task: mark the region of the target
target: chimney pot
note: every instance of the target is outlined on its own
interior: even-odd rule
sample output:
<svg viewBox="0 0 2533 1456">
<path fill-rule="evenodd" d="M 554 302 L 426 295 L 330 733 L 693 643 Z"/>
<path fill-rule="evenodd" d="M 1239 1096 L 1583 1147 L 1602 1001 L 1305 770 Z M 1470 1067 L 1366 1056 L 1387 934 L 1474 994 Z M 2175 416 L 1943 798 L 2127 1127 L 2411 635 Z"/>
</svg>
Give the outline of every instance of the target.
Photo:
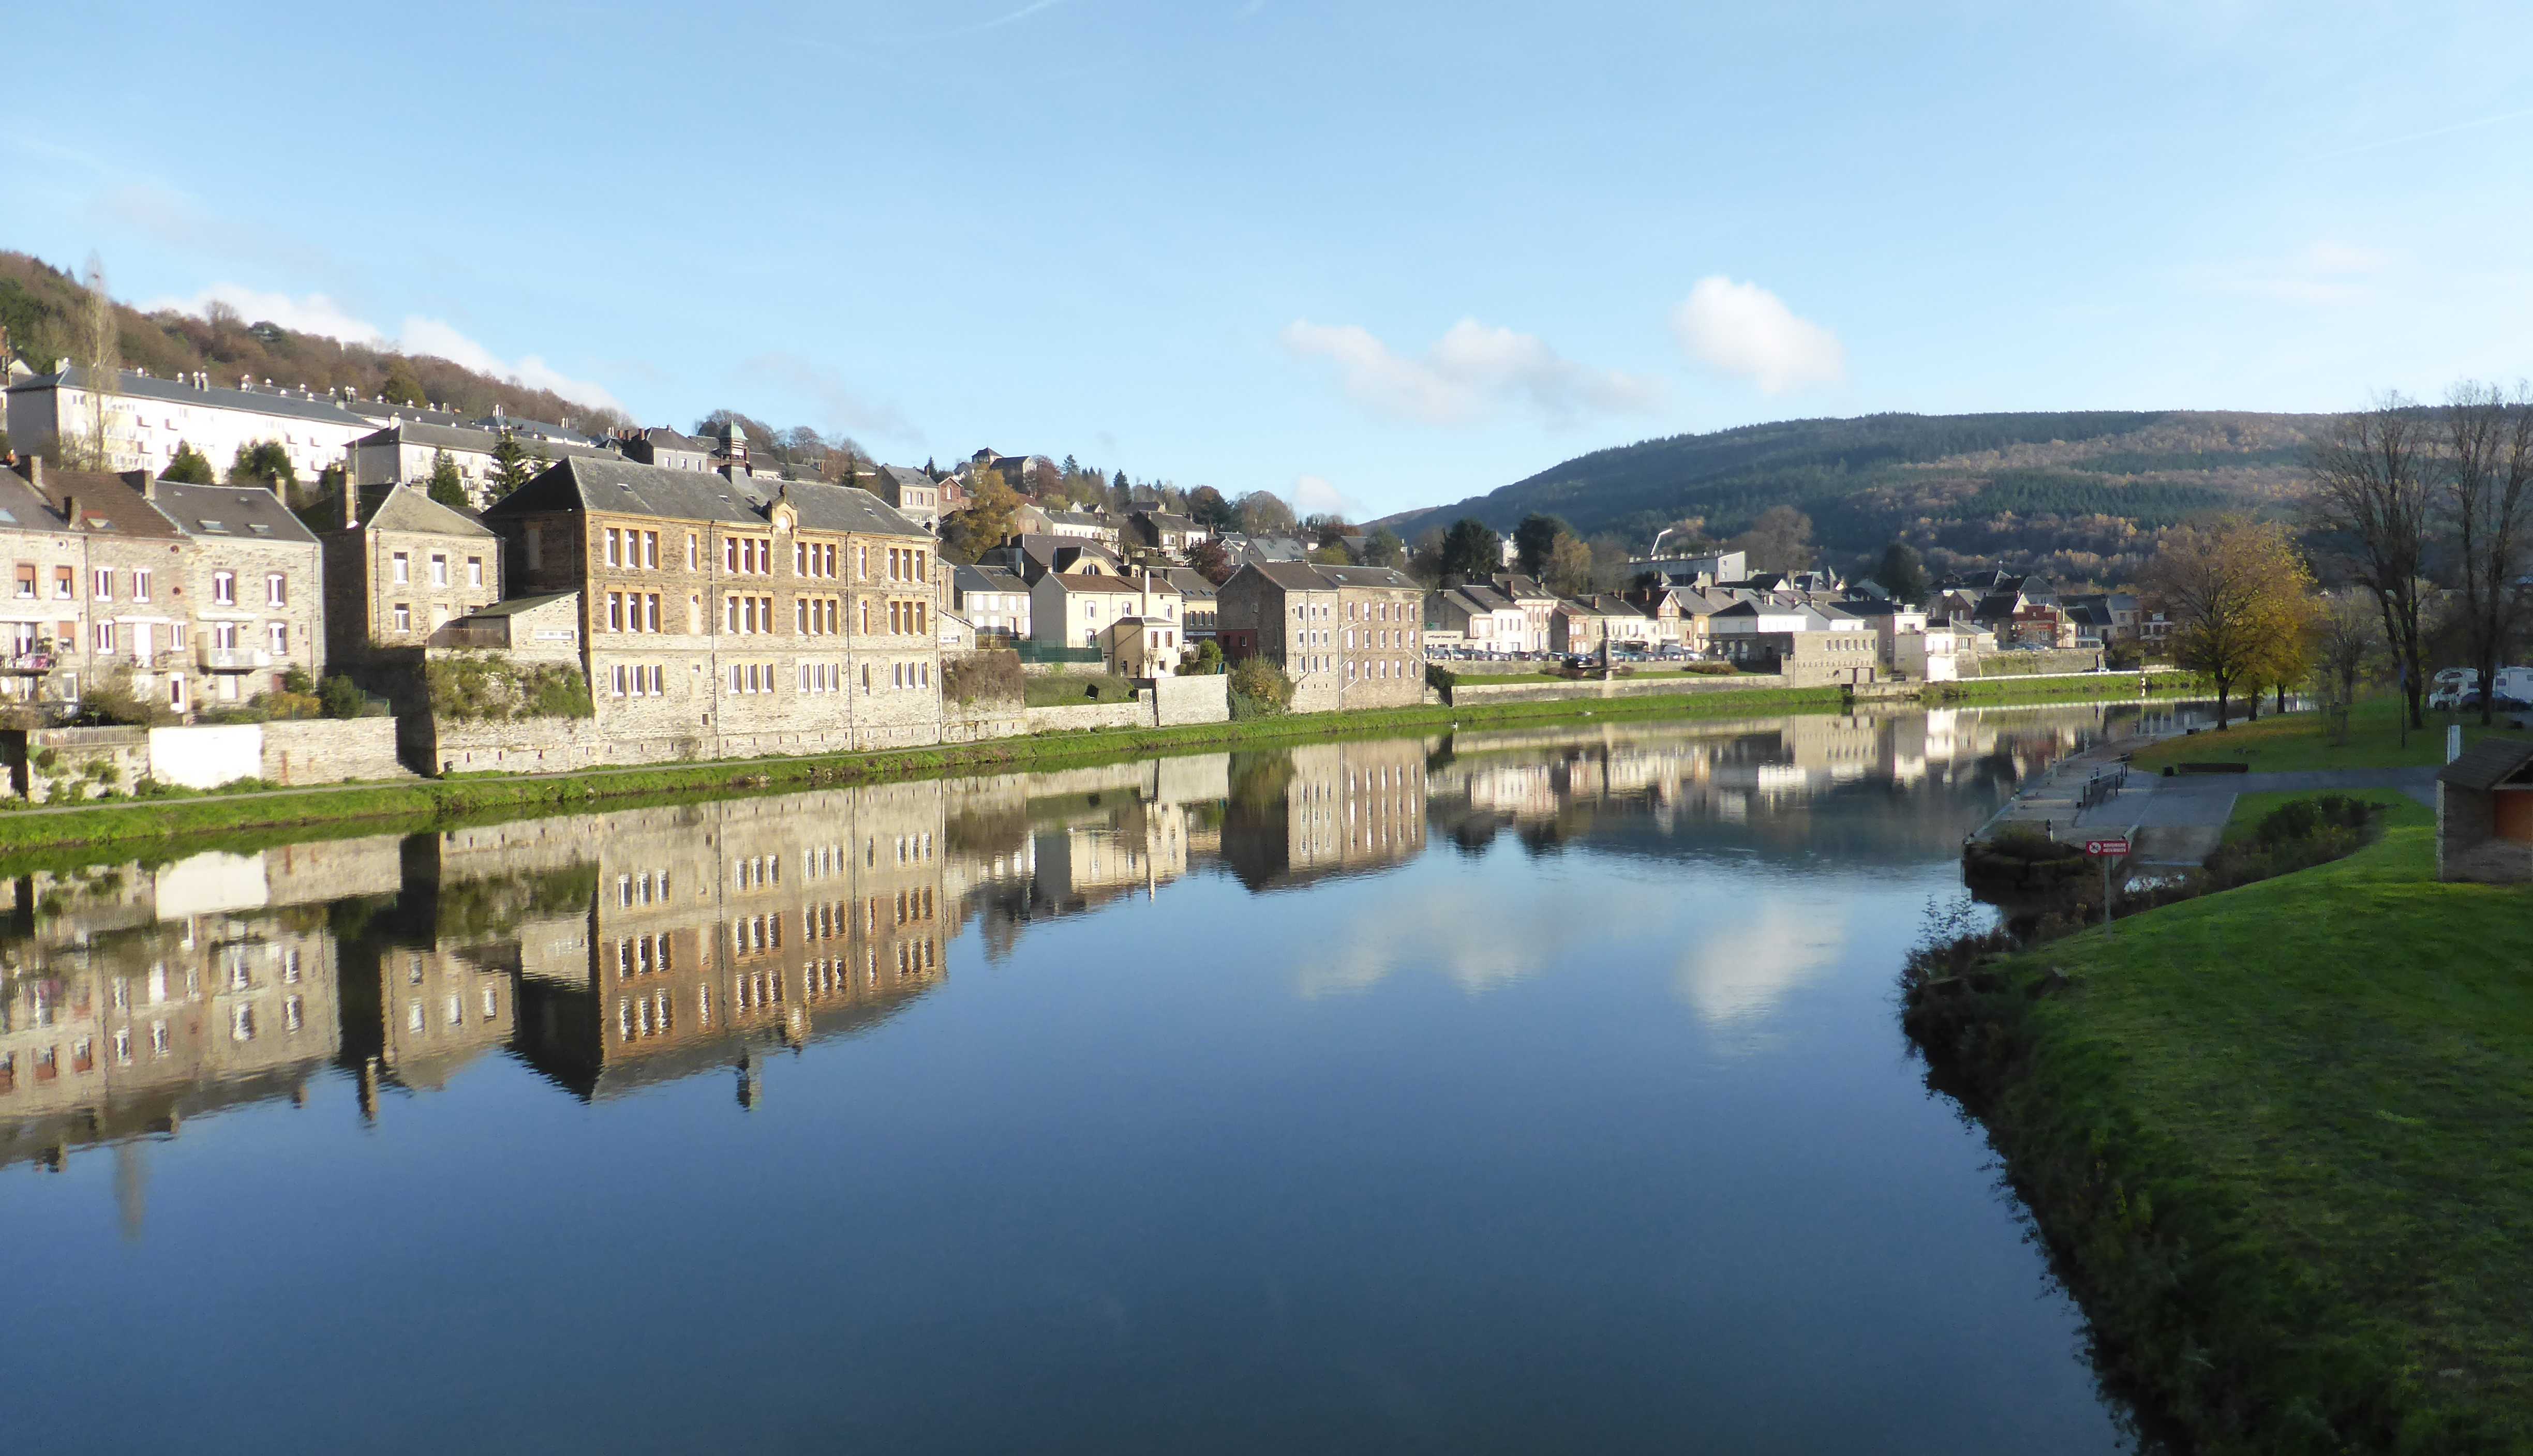
<svg viewBox="0 0 2533 1456">
<path fill-rule="evenodd" d="M 66 494 L 62 498 L 61 508 L 66 521 L 66 529 L 75 532 L 81 530 L 81 521 L 78 508 L 78 501 L 75 495 Z"/>
</svg>

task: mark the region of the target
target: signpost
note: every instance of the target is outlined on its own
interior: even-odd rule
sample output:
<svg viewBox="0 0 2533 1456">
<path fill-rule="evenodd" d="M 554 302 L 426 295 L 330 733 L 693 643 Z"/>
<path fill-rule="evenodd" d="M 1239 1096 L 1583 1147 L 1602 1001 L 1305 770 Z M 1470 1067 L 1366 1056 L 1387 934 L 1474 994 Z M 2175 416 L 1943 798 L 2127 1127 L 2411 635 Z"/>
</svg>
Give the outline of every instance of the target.
<svg viewBox="0 0 2533 1456">
<path fill-rule="evenodd" d="M 2104 913 L 2106 933 L 2110 933 L 2113 906 L 2111 874 L 2113 861 L 2127 856 L 2131 851 L 2131 841 L 2125 837 L 2098 837 L 2088 839 L 2085 844 L 2086 854 L 2098 860 L 2102 868 L 2104 899 Z"/>
</svg>

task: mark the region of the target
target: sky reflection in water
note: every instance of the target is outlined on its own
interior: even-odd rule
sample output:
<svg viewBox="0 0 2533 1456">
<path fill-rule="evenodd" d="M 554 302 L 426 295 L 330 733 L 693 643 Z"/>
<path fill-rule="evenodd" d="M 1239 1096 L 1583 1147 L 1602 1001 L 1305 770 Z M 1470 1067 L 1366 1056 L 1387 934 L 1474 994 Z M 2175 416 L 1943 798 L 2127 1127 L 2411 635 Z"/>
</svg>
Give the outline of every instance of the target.
<svg viewBox="0 0 2533 1456">
<path fill-rule="evenodd" d="M 2122 1445 L 2077 1352 L 2077 1323 L 1999 1193 L 1978 1137 L 1924 1092 L 1892 1022 L 1891 977 L 1927 900 L 1953 891 L 1955 849 L 2014 782 L 2099 729 L 2098 711 L 2068 710 L 1459 733 L 570 817 L 19 878 L 6 941 L 0 1166 L 20 1430 L 82 1428 L 131 1450 L 613 1449 L 2107 1451 Z"/>
</svg>

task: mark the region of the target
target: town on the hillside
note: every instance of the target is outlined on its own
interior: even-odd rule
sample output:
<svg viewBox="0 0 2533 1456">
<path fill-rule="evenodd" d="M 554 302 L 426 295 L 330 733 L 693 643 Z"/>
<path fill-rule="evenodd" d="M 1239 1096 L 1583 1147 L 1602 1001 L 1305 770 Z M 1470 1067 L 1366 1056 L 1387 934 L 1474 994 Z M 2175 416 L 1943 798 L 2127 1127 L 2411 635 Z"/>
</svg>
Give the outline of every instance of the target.
<svg viewBox="0 0 2533 1456">
<path fill-rule="evenodd" d="M 11 541 L 15 579 L 0 695 L 56 723 L 214 723 L 388 713 L 436 723 L 405 754 L 423 772 L 561 767 L 912 746 L 1048 728 L 1221 720 L 1231 693 L 1258 693 L 1294 712 L 1395 708 L 1439 700 L 1434 680 L 1501 663 L 1539 672 L 1671 670 L 1684 689 L 1716 676 L 1801 686 L 1950 682 L 2008 652 L 2055 655 L 2014 664 L 2084 670 L 2154 642 L 2166 625 L 2129 593 L 2064 594 L 2003 570 L 1949 576 L 1908 596 L 1828 569 L 1753 570 L 1743 551 L 1648 545 L 1617 590 L 1552 590 L 1517 540 L 1465 523 L 1449 559 L 1412 576 L 1394 536 L 1327 520 L 1246 522 L 1217 495 L 1123 484 L 1097 506 L 1047 495 L 1053 460 L 982 449 L 952 470 L 848 462 L 841 478 L 757 448 L 736 419 L 704 437 L 665 429 L 612 431 L 333 393 L 120 370 L 102 397 L 75 363 L 46 374 L 16 363 L 6 394 L 11 472 L 0 480 L 0 535 Z M 1008 650 L 1031 683 L 967 666 Z M 1103 701 L 1098 680 L 1135 684 Z"/>
</svg>

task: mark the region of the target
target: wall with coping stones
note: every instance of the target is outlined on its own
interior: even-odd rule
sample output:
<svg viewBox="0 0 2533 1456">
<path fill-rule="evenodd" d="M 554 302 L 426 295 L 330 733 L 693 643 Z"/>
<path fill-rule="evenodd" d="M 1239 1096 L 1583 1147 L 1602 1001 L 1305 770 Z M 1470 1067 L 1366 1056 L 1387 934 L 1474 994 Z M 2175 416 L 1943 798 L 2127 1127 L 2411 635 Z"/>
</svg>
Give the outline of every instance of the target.
<svg viewBox="0 0 2533 1456">
<path fill-rule="evenodd" d="M 1670 677 L 1655 679 L 1615 678 L 1605 681 L 1457 684 L 1443 688 L 1443 700 L 1450 704 L 1601 699 L 1691 695 L 1760 689 L 1784 689 L 1794 685 L 1783 673 L 1738 673 L 1730 675 Z"/>
<path fill-rule="evenodd" d="M 1227 675 L 1217 675 L 1160 677 L 1142 681 L 1140 701 L 1150 702 L 1152 725 L 1158 727 L 1219 723 L 1229 721 Z"/>
<path fill-rule="evenodd" d="M 1141 697 L 1127 702 L 1087 704 L 1061 707 L 1031 707 L 1026 710 L 1028 730 L 1034 733 L 1055 731 L 1152 727 L 1149 700 Z"/>
<path fill-rule="evenodd" d="M 333 784 L 348 781 L 394 780 L 414 777 L 399 761 L 396 752 L 397 728 L 391 717 L 342 720 L 282 720 L 259 726 L 262 736 L 260 777 L 276 785 Z"/>
</svg>

